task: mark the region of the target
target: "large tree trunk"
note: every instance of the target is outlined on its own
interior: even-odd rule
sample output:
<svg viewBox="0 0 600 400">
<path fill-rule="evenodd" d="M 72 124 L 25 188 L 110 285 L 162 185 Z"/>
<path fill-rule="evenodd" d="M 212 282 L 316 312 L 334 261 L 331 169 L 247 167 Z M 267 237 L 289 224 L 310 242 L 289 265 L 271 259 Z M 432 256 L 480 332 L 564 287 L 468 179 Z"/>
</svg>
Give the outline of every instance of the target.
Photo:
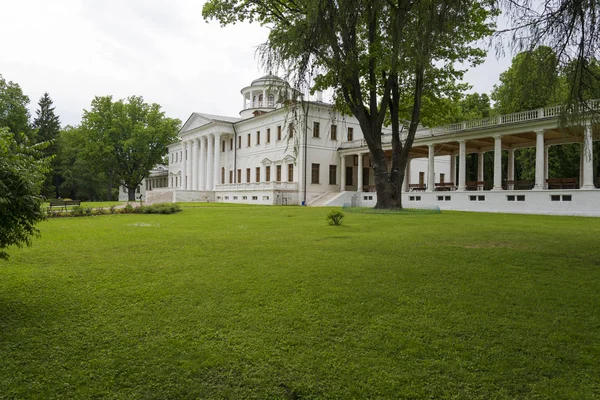
<svg viewBox="0 0 600 400">
<path fill-rule="evenodd" d="M 136 189 L 135 187 L 131 188 L 128 187 L 128 201 L 136 201 Z"/>
<path fill-rule="evenodd" d="M 375 208 L 382 209 L 398 209 L 402 208 L 402 184 L 404 180 L 405 169 L 389 170 L 388 164 L 383 150 L 372 152 L 374 175 L 377 194 L 377 203 Z"/>
</svg>

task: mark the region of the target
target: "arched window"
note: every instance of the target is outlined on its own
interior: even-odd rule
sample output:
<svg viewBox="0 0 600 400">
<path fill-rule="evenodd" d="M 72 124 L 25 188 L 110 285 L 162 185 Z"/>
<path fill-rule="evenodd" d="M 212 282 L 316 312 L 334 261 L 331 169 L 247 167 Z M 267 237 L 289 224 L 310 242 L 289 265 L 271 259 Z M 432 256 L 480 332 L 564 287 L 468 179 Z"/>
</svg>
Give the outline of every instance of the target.
<svg viewBox="0 0 600 400">
<path fill-rule="evenodd" d="M 263 94 L 259 95 L 259 107 L 262 107 L 263 105 L 263 95 L 261 95 Z"/>
<path fill-rule="evenodd" d="M 273 105 L 274 107 L 274 96 L 273 94 L 269 94 L 268 97 L 268 106 L 272 107 Z"/>
<path fill-rule="evenodd" d="M 252 106 L 253 108 L 257 106 L 257 102 L 256 104 L 257 99 L 256 96 L 253 96 L 252 101 Z"/>
</svg>

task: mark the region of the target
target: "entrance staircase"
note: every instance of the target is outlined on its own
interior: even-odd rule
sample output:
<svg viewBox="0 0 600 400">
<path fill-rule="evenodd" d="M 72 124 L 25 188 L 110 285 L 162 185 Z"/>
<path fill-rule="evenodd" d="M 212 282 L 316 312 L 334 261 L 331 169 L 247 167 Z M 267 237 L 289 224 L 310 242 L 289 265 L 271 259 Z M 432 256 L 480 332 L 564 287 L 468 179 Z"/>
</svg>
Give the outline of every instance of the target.
<svg viewBox="0 0 600 400">
<path fill-rule="evenodd" d="M 313 200 L 307 205 L 312 206 L 326 206 L 333 200 L 344 193 L 345 192 L 326 192 Z"/>
</svg>

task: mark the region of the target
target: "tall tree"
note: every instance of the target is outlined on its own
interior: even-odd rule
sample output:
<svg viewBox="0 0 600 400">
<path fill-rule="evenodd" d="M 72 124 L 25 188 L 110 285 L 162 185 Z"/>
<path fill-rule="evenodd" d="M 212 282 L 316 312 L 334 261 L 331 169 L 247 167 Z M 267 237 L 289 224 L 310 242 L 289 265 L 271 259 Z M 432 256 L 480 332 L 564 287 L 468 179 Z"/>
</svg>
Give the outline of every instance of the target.
<svg viewBox="0 0 600 400">
<path fill-rule="evenodd" d="M 16 135 L 15 139 L 21 141 L 26 141 L 31 132 L 29 122 L 30 115 L 27 106 L 30 102 L 29 97 L 25 95 L 19 85 L 11 81 L 6 81 L 0 74 L 0 127 L 6 127 L 9 131 Z M 25 134 L 25 136 L 20 134 Z"/>
<path fill-rule="evenodd" d="M 58 145 L 57 140 L 60 129 L 60 122 L 59 117 L 55 114 L 52 100 L 47 92 L 40 98 L 38 105 L 38 110 L 36 110 L 36 117 L 33 122 L 32 126 L 36 131 L 35 135 L 38 142 L 50 142 L 45 151 L 47 156 L 56 155 L 58 150 Z M 54 159 L 45 180 L 42 192 L 46 197 L 59 197 L 58 189 L 62 180 L 56 171 L 58 160 Z"/>
<path fill-rule="evenodd" d="M 444 90 L 457 88 L 454 82 L 462 76 L 462 72 L 454 67 L 459 61 L 480 62 L 485 52 L 472 46 L 473 42 L 491 33 L 491 25 L 488 20 L 492 12 L 492 3 L 474 0 L 425 0 L 416 2 L 409 0 L 308 0 L 304 1 L 286 0 L 210 0 L 204 5 L 203 14 L 206 19 L 215 18 L 225 25 L 246 20 L 257 21 L 271 28 L 265 53 L 271 64 L 286 69 L 295 77 L 296 86 L 310 82 L 310 77 L 316 72 L 314 90 L 333 88 L 341 108 L 349 111 L 357 118 L 369 150 L 374 169 L 377 194 L 377 208 L 400 208 L 403 179 L 410 149 L 421 118 L 422 97 L 425 92 L 441 98 Z M 390 121 L 392 133 L 392 158 L 389 167 L 382 144 L 382 128 L 387 117 Z M 400 120 L 409 120 L 408 124 L 401 124 Z"/>
<path fill-rule="evenodd" d="M 148 176 L 150 171 L 162 158 L 167 152 L 166 146 L 176 140 L 179 127 L 182 123 L 177 119 L 166 118 L 158 104 L 148 104 L 144 102 L 142 97 L 134 96 L 114 102 L 111 96 L 97 97 L 92 101 L 90 111 L 84 111 L 81 127 L 86 137 L 86 157 L 93 161 L 100 171 L 108 176 L 109 184 L 107 191 L 110 197 L 113 182 L 125 186 L 128 190 L 128 197 L 130 201 L 135 200 L 135 193 L 142 180 Z"/>
<path fill-rule="evenodd" d="M 44 158 L 43 150 L 45 143 L 29 146 L 25 144 L 26 138 L 15 139 L 24 134 L 13 134 L 5 127 L 0 127 L 0 259 L 5 259 L 9 257 L 4 249 L 10 246 L 21 246 L 25 244 L 30 244 L 31 237 L 40 234 L 35 225 L 46 217 L 42 207 L 43 199 L 40 193 L 41 187 L 48 164 L 48 160 Z"/>
</svg>

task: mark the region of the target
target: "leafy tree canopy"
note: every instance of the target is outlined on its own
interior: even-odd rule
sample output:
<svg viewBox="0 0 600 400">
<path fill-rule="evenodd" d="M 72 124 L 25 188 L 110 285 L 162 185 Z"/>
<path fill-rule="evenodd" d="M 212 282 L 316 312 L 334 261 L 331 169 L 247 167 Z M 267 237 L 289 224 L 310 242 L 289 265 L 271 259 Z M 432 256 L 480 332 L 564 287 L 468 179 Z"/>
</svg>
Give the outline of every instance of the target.
<svg viewBox="0 0 600 400">
<path fill-rule="evenodd" d="M 167 152 L 166 146 L 174 142 L 177 138 L 177 133 L 181 123 L 178 119 L 166 118 L 158 104 L 146 104 L 140 96 L 132 96 L 123 100 L 113 101 L 111 96 L 95 97 L 92 102 L 90 110 L 84 110 L 81 127 L 86 141 L 85 152 L 84 156 L 94 163 L 97 167 L 98 171 L 105 174 L 111 179 L 127 188 L 129 193 L 129 200 L 135 200 L 135 190 L 153 167 L 162 160 L 163 155 Z"/>
<path fill-rule="evenodd" d="M 29 119 L 30 115 L 27 106 L 30 102 L 29 97 L 25 95 L 18 84 L 10 81 L 7 82 L 0 74 L 0 127 L 7 127 L 8 131 L 16 135 L 16 140 L 24 140 L 25 136 L 19 134 L 23 134 L 30 135 Z"/>
<path fill-rule="evenodd" d="M 27 140 L 23 134 L 14 134 L 5 127 L 0 129 L 0 259 L 5 259 L 9 257 L 4 249 L 12 245 L 21 246 L 25 244 L 30 244 L 31 237 L 40 234 L 35 225 L 46 217 L 42 206 L 44 200 L 40 194 L 41 185 L 48 167 L 49 160 L 44 158 L 43 149 L 48 144 L 43 143 L 30 146 L 26 145 Z M 20 135 L 21 139 L 15 139 Z"/>
</svg>

